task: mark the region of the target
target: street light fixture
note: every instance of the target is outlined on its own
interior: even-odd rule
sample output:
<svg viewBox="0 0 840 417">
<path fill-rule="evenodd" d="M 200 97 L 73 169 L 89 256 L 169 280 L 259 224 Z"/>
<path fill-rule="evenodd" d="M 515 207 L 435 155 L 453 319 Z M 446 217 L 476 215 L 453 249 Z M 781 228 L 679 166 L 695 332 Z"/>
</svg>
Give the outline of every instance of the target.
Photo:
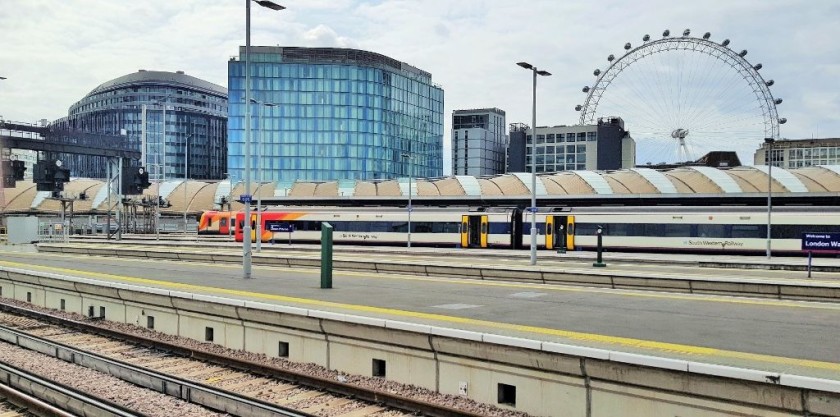
<svg viewBox="0 0 840 417">
<path fill-rule="evenodd" d="M 250 14 L 251 2 L 254 1 L 261 6 L 267 8 L 277 11 L 285 9 L 285 7 L 268 0 L 245 0 L 246 4 L 246 36 L 245 59 L 245 139 L 245 164 L 244 168 L 245 194 L 250 197 L 250 176 L 251 162 L 250 145 L 251 137 L 250 84 Z M 243 243 L 243 276 L 246 280 L 251 278 L 251 242 L 250 211 L 250 202 L 246 202 L 244 206 Z"/>
<path fill-rule="evenodd" d="M 772 177 L 773 155 L 773 147 L 775 140 L 774 138 L 765 138 L 764 142 L 768 147 L 767 157 L 768 175 L 767 207 L 767 226 L 766 249 L 766 256 L 769 260 L 771 257 L 771 224 L 772 202 Z"/>
<path fill-rule="evenodd" d="M 531 238 L 530 265 L 536 265 L 537 230 L 536 223 L 537 204 L 536 203 L 536 137 L 537 133 L 536 126 L 536 95 L 537 75 L 544 76 L 551 76 L 550 72 L 543 70 L 538 70 L 538 68 L 526 62 L 518 62 L 517 65 L 533 72 L 533 92 L 532 115 L 532 149 L 531 153 L 532 173 L 532 195 L 530 211 L 532 215 L 531 220 Z"/>
<path fill-rule="evenodd" d="M 263 180 L 263 174 L 261 161 L 263 154 L 265 129 L 264 128 L 264 107 L 276 107 L 280 104 L 263 102 L 251 98 L 251 103 L 259 105 L 259 114 L 258 118 L 260 125 L 259 134 L 257 144 L 257 159 L 258 163 L 257 172 L 257 181 L 260 187 Z M 262 233 L 261 218 L 261 194 L 258 189 L 257 193 L 256 218 L 255 228 L 256 242 L 256 252 L 261 253 L 261 237 Z"/>
</svg>

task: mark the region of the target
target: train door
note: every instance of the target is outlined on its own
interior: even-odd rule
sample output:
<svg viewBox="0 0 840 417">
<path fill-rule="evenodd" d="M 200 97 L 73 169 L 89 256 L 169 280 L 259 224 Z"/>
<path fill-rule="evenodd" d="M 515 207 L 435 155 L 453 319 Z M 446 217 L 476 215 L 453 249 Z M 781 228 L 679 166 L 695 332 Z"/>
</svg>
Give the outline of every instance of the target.
<svg viewBox="0 0 840 417">
<path fill-rule="evenodd" d="M 520 249 L 524 246 L 522 244 L 523 236 L 523 227 L 522 210 L 518 208 L 514 208 L 511 213 L 511 247 L 514 249 Z"/>
<path fill-rule="evenodd" d="M 574 216 L 564 216 L 548 216 L 546 228 L 547 233 L 551 232 L 551 237 L 547 234 L 546 239 L 546 244 L 552 243 L 550 249 L 554 248 L 561 249 L 574 250 Z"/>
<path fill-rule="evenodd" d="M 489 225 L 487 215 L 463 215 L 461 225 L 461 243 L 462 247 L 487 247 L 487 236 Z"/>
<path fill-rule="evenodd" d="M 555 216 L 550 215 L 546 215 L 545 220 L 545 243 L 546 249 L 554 249 L 556 240 L 555 239 L 556 234 L 554 229 L 555 223 L 554 224 Z M 556 217 L 561 217 L 560 215 Z"/>
</svg>

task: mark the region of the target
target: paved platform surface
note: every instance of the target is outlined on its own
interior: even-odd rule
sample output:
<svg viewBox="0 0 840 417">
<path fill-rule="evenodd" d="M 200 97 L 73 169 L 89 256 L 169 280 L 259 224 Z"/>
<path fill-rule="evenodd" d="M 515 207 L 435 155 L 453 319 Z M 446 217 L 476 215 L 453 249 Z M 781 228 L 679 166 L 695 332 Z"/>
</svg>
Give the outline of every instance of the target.
<svg viewBox="0 0 840 417">
<path fill-rule="evenodd" d="M 253 279 L 243 280 L 240 265 L 210 264 L 78 256 L 37 253 L 31 247 L 0 247 L 0 265 L 221 296 L 469 330 L 608 349 L 840 380 L 840 305 L 836 304 L 574 287 L 412 276 L 408 275 L 335 272 L 333 289 L 319 289 L 319 270 L 263 267 L 253 268 Z M 802 274 L 794 271 L 758 271 L 764 273 Z M 377 253 L 393 256 L 385 247 Z M 717 273 L 703 269 L 694 273 Z"/>
<path fill-rule="evenodd" d="M 764 255 L 688 254 L 612 252 L 603 252 L 604 261 L 608 264 L 614 262 L 649 264 L 692 265 L 725 265 L 729 268 L 745 268 L 807 270 L 809 256 L 804 252 L 799 256 L 772 256 L 768 258 Z M 411 247 L 335 245 L 333 250 L 337 253 L 348 253 L 429 254 L 433 256 L 503 257 L 509 260 L 530 260 L 530 250 L 443 248 L 415 246 Z M 207 238 L 194 236 L 172 238 L 178 240 L 166 240 L 166 235 L 159 241 L 144 235 L 128 235 L 120 241 L 112 240 L 107 244 L 150 245 L 158 245 L 182 248 L 195 247 L 218 247 L 241 251 L 242 243 L 218 237 Z M 569 251 L 561 254 L 554 250 L 537 250 L 538 263 L 542 261 L 550 262 L 556 260 L 575 260 L 592 264 L 596 258 L 596 251 Z M 840 279 L 840 253 L 815 255 L 811 260 L 814 271 L 837 272 Z M 320 246 L 315 244 L 288 244 L 279 242 L 262 244 L 262 249 L 266 252 L 293 250 L 316 252 L 320 250 Z M 103 242 L 103 239 L 94 237 L 79 237 L 69 240 L 81 242 Z"/>
</svg>

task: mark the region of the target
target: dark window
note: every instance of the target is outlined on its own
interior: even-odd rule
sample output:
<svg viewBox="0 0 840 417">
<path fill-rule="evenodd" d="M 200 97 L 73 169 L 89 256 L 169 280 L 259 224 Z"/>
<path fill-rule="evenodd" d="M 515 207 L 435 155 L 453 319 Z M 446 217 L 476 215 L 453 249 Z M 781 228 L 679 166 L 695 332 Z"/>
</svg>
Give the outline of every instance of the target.
<svg viewBox="0 0 840 417">
<path fill-rule="evenodd" d="M 94 313 L 95 311 L 94 306 L 89 306 L 88 313 L 88 317 L 94 317 Z"/>
<path fill-rule="evenodd" d="M 27 300 L 27 302 L 31 303 L 32 299 L 32 294 L 31 292 L 27 292 L 26 298 Z"/>
<path fill-rule="evenodd" d="M 147 328 L 150 329 L 154 329 L 155 327 L 155 320 L 154 316 L 147 316 Z"/>
<path fill-rule="evenodd" d="M 374 359 L 372 361 L 372 377 L 379 377 L 386 378 L 386 360 Z"/>
<path fill-rule="evenodd" d="M 66 307 L 66 303 L 65 299 L 60 299 L 60 309 L 61 311 L 65 311 Z"/>
<path fill-rule="evenodd" d="M 213 342 L 214 340 L 214 329 L 211 327 L 206 327 L 205 330 L 205 341 L 209 342 Z"/>
<path fill-rule="evenodd" d="M 500 383 L 498 385 L 498 397 L 497 402 L 500 404 L 515 406 L 516 404 L 516 386 Z"/>
<path fill-rule="evenodd" d="M 105 312 L 106 310 L 104 306 L 100 306 L 99 311 L 99 317 L 104 319 L 105 317 Z"/>
<path fill-rule="evenodd" d="M 278 356 L 286 358 L 289 357 L 289 343 L 287 342 L 280 341 L 278 344 Z"/>
<path fill-rule="evenodd" d="M 511 234 L 511 224 L 506 222 L 490 222 L 489 225 L 489 234 Z"/>
</svg>

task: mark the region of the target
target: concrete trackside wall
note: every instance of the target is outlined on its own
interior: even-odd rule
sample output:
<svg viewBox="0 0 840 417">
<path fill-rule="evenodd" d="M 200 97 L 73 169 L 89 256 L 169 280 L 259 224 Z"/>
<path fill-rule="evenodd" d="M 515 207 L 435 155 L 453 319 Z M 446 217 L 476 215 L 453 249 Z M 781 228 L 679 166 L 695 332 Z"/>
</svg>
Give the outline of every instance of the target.
<svg viewBox="0 0 840 417">
<path fill-rule="evenodd" d="M 173 291 L 0 267 L 0 295 L 57 310 L 63 301 L 65 310 L 84 314 L 105 312 L 105 319 L 147 327 L 152 316 L 156 331 L 205 341 L 212 328 L 212 343 L 274 357 L 287 347 L 288 360 L 314 363 L 345 373 L 372 376 L 374 360 L 386 362 L 386 379 L 412 384 L 450 395 L 465 395 L 475 400 L 540 416 L 607 417 L 622 415 L 661 417 L 740 416 L 840 416 L 840 382 L 625 353 L 409 323 Z M 499 404 L 500 385 L 515 388 L 515 404 Z"/>
</svg>

